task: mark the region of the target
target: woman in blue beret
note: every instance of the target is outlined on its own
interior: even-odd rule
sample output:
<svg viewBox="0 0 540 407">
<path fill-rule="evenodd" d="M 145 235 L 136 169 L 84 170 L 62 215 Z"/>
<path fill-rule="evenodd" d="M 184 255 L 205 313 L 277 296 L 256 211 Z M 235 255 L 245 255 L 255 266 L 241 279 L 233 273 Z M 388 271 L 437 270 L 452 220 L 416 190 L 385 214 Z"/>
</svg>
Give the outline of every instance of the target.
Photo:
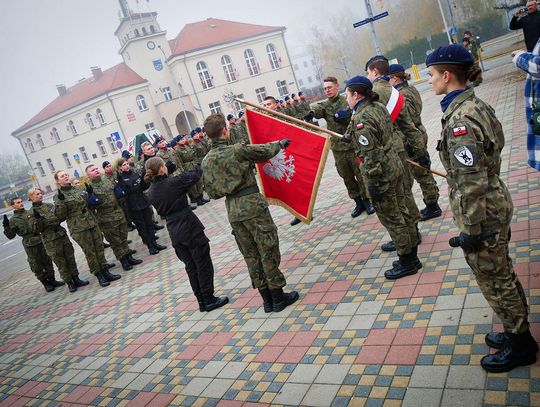
<svg viewBox="0 0 540 407">
<path fill-rule="evenodd" d="M 527 301 L 521 284 L 513 268 L 508 247 L 513 206 L 509 190 L 500 178 L 501 154 L 505 140 L 501 124 L 497 119 L 493 108 L 475 96 L 473 89 L 467 85 L 478 81 L 481 73 L 469 51 L 461 45 L 453 44 L 440 47 L 427 57 L 426 64 L 429 70 L 430 82 L 436 95 L 446 95 L 441 103 L 443 113 L 441 137 L 437 145 L 441 161 L 448 174 L 449 198 L 455 222 L 460 231 L 459 237 L 451 239 L 451 246 L 461 246 L 467 262 L 473 271 L 480 290 L 503 324 L 505 332 L 487 334 L 485 340 L 489 346 L 500 351 L 482 357 L 481 364 L 484 369 L 491 372 L 506 372 L 516 367 L 535 363 L 538 347 L 529 330 Z"/>
</svg>

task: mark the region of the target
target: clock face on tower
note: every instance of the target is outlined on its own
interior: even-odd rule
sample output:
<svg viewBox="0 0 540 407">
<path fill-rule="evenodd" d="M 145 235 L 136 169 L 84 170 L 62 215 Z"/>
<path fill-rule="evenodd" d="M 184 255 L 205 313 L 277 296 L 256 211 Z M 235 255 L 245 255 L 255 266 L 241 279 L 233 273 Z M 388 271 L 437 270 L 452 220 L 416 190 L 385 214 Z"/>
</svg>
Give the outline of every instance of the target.
<svg viewBox="0 0 540 407">
<path fill-rule="evenodd" d="M 155 49 L 156 45 L 153 41 L 148 41 L 146 45 L 147 45 L 147 48 L 151 50 Z"/>
</svg>

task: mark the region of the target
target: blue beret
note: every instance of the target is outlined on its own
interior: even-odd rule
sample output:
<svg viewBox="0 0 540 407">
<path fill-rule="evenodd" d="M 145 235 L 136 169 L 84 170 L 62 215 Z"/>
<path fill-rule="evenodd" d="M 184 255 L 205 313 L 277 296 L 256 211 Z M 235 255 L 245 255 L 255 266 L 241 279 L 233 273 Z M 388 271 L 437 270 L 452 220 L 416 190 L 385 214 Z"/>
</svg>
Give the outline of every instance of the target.
<svg viewBox="0 0 540 407">
<path fill-rule="evenodd" d="M 457 44 L 452 44 L 439 47 L 426 58 L 426 66 L 445 64 L 462 65 L 469 65 L 474 64 L 474 60 L 472 55 L 466 48 L 461 45 Z"/>
<path fill-rule="evenodd" d="M 193 136 L 197 134 L 197 132 L 194 128 L 190 133 L 190 136 Z"/>
<path fill-rule="evenodd" d="M 388 74 L 391 75 L 402 72 L 405 72 L 405 68 L 402 65 L 398 64 L 393 64 L 389 66 L 389 70 Z"/>
<path fill-rule="evenodd" d="M 240 118 L 244 115 L 244 111 L 240 110 L 242 111 L 239 111 L 238 116 L 238 118 Z"/>
<path fill-rule="evenodd" d="M 375 56 L 374 56 L 367 61 L 365 67 L 365 71 L 367 71 L 369 66 L 373 63 L 377 61 L 384 61 L 388 62 L 388 59 L 382 55 L 377 55 Z"/>
<path fill-rule="evenodd" d="M 232 114 L 228 114 L 226 118 L 228 121 L 234 118 L 234 115 Z"/>
<path fill-rule="evenodd" d="M 196 133 L 198 133 L 202 132 L 202 129 L 200 127 L 196 127 L 195 130 Z"/>
<path fill-rule="evenodd" d="M 127 159 L 131 157 L 132 157 L 132 155 L 129 151 L 125 150 L 123 150 L 121 154 L 123 158 Z"/>
<path fill-rule="evenodd" d="M 110 166 L 110 162 L 108 161 L 104 161 L 102 164 L 102 168 L 104 168 L 108 166 L 109 164 Z"/>
<path fill-rule="evenodd" d="M 285 102 L 286 101 L 290 99 L 290 98 L 288 95 L 284 97 Z"/>
<path fill-rule="evenodd" d="M 368 89 L 372 89 L 373 87 L 372 83 L 368 78 L 364 76 L 359 75 L 354 77 L 353 77 L 348 80 L 344 81 L 347 87 L 353 85 L 359 85 L 367 87 Z"/>
</svg>

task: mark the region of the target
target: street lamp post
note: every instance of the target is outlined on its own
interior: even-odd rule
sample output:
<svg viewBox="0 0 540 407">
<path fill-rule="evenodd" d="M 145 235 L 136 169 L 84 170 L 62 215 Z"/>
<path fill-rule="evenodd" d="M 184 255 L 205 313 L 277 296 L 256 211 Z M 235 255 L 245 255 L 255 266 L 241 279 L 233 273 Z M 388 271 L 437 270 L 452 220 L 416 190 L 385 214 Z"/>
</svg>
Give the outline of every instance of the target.
<svg viewBox="0 0 540 407">
<path fill-rule="evenodd" d="M 437 0 L 437 1 L 441 15 L 447 36 L 448 38 L 449 44 L 452 44 L 452 39 L 450 35 L 448 27 L 444 13 L 440 0 Z"/>
</svg>

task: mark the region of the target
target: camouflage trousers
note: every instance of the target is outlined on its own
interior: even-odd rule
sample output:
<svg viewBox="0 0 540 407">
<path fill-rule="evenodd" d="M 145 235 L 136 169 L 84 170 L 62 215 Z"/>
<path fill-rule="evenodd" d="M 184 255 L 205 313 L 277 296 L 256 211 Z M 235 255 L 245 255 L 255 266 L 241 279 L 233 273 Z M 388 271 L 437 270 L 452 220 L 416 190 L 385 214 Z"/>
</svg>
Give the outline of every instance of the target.
<svg viewBox="0 0 540 407">
<path fill-rule="evenodd" d="M 101 272 L 103 268 L 107 263 L 104 254 L 104 250 L 101 230 L 97 227 L 80 232 L 74 233 L 71 235 L 83 251 L 91 273 L 95 275 Z"/>
<path fill-rule="evenodd" d="M 436 182 L 432 173 L 409 164 L 409 169 L 413 177 L 417 182 L 421 189 L 423 196 L 424 203 L 427 205 L 434 204 L 438 202 L 439 194 L 439 190 Z"/>
<path fill-rule="evenodd" d="M 354 150 L 338 151 L 333 151 L 335 166 L 338 173 L 343 180 L 347 190 L 348 194 L 351 199 L 360 198 L 367 198 L 366 189 L 360 170 Z"/>
<path fill-rule="evenodd" d="M 377 215 L 381 223 L 387 230 L 396 247 L 398 256 L 411 253 L 413 247 L 418 246 L 418 232 L 416 222 L 413 222 L 405 202 L 405 193 L 406 184 L 403 180 L 404 176 L 403 172 L 400 172 L 396 179 L 392 180 L 387 190 L 380 196 L 376 198 L 372 196 L 371 200 Z"/>
<path fill-rule="evenodd" d="M 129 224 L 132 224 L 133 222 L 131 218 L 127 204 L 126 198 L 123 198 L 118 201 L 118 202 L 124 214 L 126 222 Z"/>
<path fill-rule="evenodd" d="M 277 228 L 273 220 L 267 207 L 261 215 L 254 218 L 239 222 L 231 222 L 232 232 L 235 238 L 240 251 L 246 262 L 252 283 L 254 288 L 280 288 L 286 286 L 286 280 L 279 268 L 281 258 L 279 246 L 279 240 L 277 232 Z"/>
<path fill-rule="evenodd" d="M 42 243 L 37 245 L 24 248 L 27 255 L 28 262 L 31 270 L 38 280 L 42 281 L 50 278 L 54 278 L 54 270 L 53 265 L 51 259 L 47 254 Z"/>
<path fill-rule="evenodd" d="M 479 287 L 483 295 L 503 324 L 505 332 L 517 334 L 523 333 L 529 330 L 527 301 L 524 290 L 513 268 L 508 246 L 510 222 L 506 222 L 500 229 L 498 235 L 486 241 L 487 243 L 482 251 L 475 253 L 465 253 L 465 258 L 474 273 Z"/>
<path fill-rule="evenodd" d="M 57 266 L 60 276 L 64 282 L 70 281 L 79 274 L 78 271 L 76 261 L 74 255 L 74 249 L 72 244 L 67 235 L 65 235 L 48 243 L 44 246 L 47 253 Z"/>
<path fill-rule="evenodd" d="M 418 224 L 421 216 L 417 205 L 412 192 L 413 178 L 410 169 L 411 165 L 406 162 L 407 156 L 406 151 L 398 153 L 398 154 L 404 169 L 403 183 L 404 195 L 404 203 L 407 208 L 410 217 L 414 224 Z"/>
<path fill-rule="evenodd" d="M 127 242 L 128 233 L 126 220 L 122 219 L 121 221 L 115 222 L 99 223 L 100 230 L 102 231 L 103 235 L 107 241 L 110 245 L 115 257 L 119 260 L 126 255 L 130 254 L 130 249 Z"/>
</svg>

